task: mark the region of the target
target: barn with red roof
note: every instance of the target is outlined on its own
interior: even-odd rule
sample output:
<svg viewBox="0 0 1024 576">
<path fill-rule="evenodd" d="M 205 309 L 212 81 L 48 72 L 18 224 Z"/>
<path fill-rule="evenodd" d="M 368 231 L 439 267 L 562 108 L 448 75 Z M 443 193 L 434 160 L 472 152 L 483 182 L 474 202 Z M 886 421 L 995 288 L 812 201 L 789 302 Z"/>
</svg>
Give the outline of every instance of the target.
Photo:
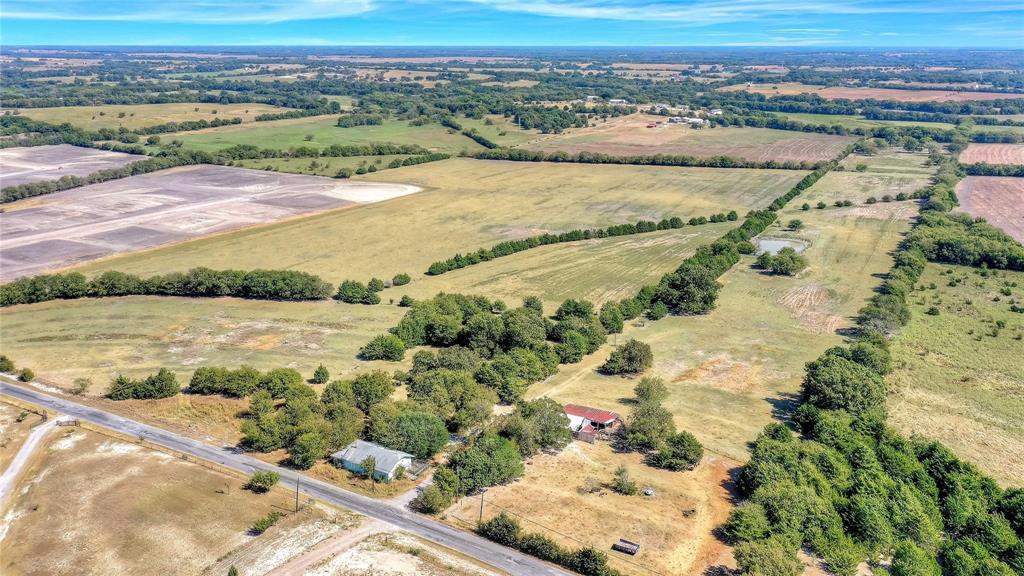
<svg viewBox="0 0 1024 576">
<path fill-rule="evenodd" d="M 621 417 L 615 412 L 574 404 L 566 404 L 563 409 L 569 420 L 569 427 L 576 438 L 592 443 L 600 433 L 609 431 L 621 424 Z"/>
</svg>

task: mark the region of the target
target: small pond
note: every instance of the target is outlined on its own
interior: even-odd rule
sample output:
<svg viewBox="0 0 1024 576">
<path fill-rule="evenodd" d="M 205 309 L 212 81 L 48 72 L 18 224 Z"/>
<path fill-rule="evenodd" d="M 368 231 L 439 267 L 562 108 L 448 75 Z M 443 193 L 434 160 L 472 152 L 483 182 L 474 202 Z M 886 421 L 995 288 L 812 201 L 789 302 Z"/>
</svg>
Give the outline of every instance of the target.
<svg viewBox="0 0 1024 576">
<path fill-rule="evenodd" d="M 781 238 L 760 238 L 756 240 L 757 250 L 757 255 L 766 252 L 772 255 L 776 255 L 780 250 L 787 247 L 792 248 L 798 253 L 803 253 L 810 244 L 802 240 Z"/>
</svg>

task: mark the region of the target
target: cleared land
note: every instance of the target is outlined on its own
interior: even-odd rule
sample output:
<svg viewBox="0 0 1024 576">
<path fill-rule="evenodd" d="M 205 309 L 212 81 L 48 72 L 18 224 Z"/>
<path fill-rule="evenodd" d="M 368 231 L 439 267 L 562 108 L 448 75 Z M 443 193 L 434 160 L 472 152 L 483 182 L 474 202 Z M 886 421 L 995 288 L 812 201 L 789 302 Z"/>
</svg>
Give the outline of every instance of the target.
<svg viewBox="0 0 1024 576">
<path fill-rule="evenodd" d="M 644 285 L 656 283 L 662 275 L 674 269 L 700 245 L 714 241 L 736 224 L 727 222 L 645 234 L 544 246 L 433 277 L 425 277 L 410 284 L 385 291 L 385 296 L 399 298 L 403 293 L 418 298 L 428 298 L 441 291 L 482 294 L 514 304 L 526 296 L 537 296 L 546 302 L 552 311 L 567 298 L 583 298 L 599 303 L 632 295 Z"/>
<path fill-rule="evenodd" d="M 662 154 L 702 157 L 729 156 L 755 161 L 826 161 L 833 158 L 854 139 L 847 137 L 757 128 L 718 128 L 694 129 L 682 124 L 663 124 L 655 128 L 646 128 L 648 122 L 663 121 L 663 117 L 632 115 L 609 120 L 594 127 L 584 128 L 527 143 L 523 147 L 545 151 L 586 152 L 601 153 L 618 156 L 634 156 Z"/>
<path fill-rule="evenodd" d="M 970 176 L 961 180 L 956 190 L 960 205 L 959 209 L 975 217 L 985 218 L 988 222 L 998 227 L 1020 242 L 1024 242 L 1024 178 L 1002 177 L 988 177 Z"/>
<path fill-rule="evenodd" d="M 33 182 L 55 180 L 65 176 L 85 176 L 99 170 L 119 168 L 132 162 L 145 159 L 146 156 L 80 147 L 65 144 L 44 146 L 7 148 L 0 150 L 0 187 L 13 186 Z"/>
<path fill-rule="evenodd" d="M 919 290 L 909 296 L 913 318 L 891 345 L 896 370 L 887 378 L 890 384 L 889 417 L 892 424 L 906 433 L 916 433 L 941 441 L 962 457 L 976 464 L 1005 485 L 1024 486 L 1024 418 L 1024 364 L 1020 360 L 1024 315 L 1009 311 L 1010 302 L 1024 300 L 1024 273 L 1002 271 L 983 278 L 974 268 L 929 264 L 919 282 Z M 936 316 L 925 313 L 932 306 L 940 312 Z M 948 285 L 953 278 L 963 280 L 954 286 Z"/>
<path fill-rule="evenodd" d="M 338 115 L 323 116 L 228 126 L 162 136 L 166 140 L 177 139 L 182 141 L 187 148 L 209 151 L 214 151 L 240 144 L 254 145 L 258 147 L 279 149 L 303 146 L 322 148 L 333 144 L 346 145 L 360 145 L 377 143 L 415 144 L 431 150 L 453 153 L 482 150 L 482 146 L 457 132 L 436 124 L 410 126 L 407 121 L 389 120 L 380 125 L 343 128 L 336 126 Z"/>
<path fill-rule="evenodd" d="M 980 101 L 1002 99 L 1024 98 L 1024 94 L 935 90 L 914 90 L 887 88 L 847 87 L 826 87 L 794 83 L 780 83 L 774 84 L 733 85 L 720 89 L 727 91 L 747 91 L 770 95 L 793 95 L 807 93 L 816 94 L 826 99 L 862 99 L 893 100 L 905 102 L 948 101 Z"/>
<path fill-rule="evenodd" d="M 713 535 L 713 530 L 727 518 L 730 509 L 729 470 L 737 465 L 734 461 L 709 455 L 691 472 L 673 472 L 644 466 L 640 454 L 614 452 L 607 443 L 590 444 L 575 442 L 556 455 L 540 455 L 530 460 L 523 478 L 509 485 L 489 488 L 484 496 L 483 516 L 486 520 L 505 510 L 517 516 L 525 531 L 541 533 L 568 547 L 590 545 L 609 554 L 611 565 L 624 573 L 640 575 L 659 574 L 702 574 L 706 568 L 732 563 L 729 549 Z M 625 465 L 640 488 L 653 488 L 654 496 L 624 496 L 611 491 L 613 472 L 618 465 Z M 480 513 L 480 496 L 471 496 L 458 502 L 446 512 L 448 521 L 463 527 L 474 524 Z M 609 549 L 620 537 L 641 543 L 640 553 L 633 558 Z M 589 493 L 583 489 L 590 478 L 600 485 L 595 493 Z"/>
<path fill-rule="evenodd" d="M 396 197 L 417 192 L 416 186 L 343 181 L 209 165 L 183 167 L 91 185 L 28 200 L 18 209 L 0 215 L 3 230 L 0 278 L 7 280 L 121 253 L 153 247 L 213 233 L 285 219 L 293 216 Z"/>
<path fill-rule="evenodd" d="M 875 277 L 891 268 L 890 251 L 895 248 L 909 227 L 907 203 L 886 203 L 837 209 L 803 211 L 798 209 L 804 198 L 814 196 L 816 187 L 830 185 L 827 176 L 780 213 L 780 222 L 800 217 L 805 227 L 798 233 L 786 232 L 778 224 L 766 231 L 765 236 L 798 238 L 810 244 L 805 253 L 811 267 L 796 277 L 766 275 L 753 267 L 753 258 L 748 257 L 724 275 L 717 309 L 705 316 L 670 317 L 654 322 L 633 322 L 619 340 L 634 337 L 651 344 L 656 362 L 651 373 L 666 379 L 671 393 L 665 406 L 674 414 L 677 427 L 694 433 L 710 451 L 741 461 L 749 457 L 747 444 L 790 403 L 802 379 L 804 365 L 830 346 L 843 342 L 837 331 L 852 324 L 852 318 L 880 281 Z M 579 364 L 563 367 L 557 375 L 528 391 L 531 396 L 549 395 L 559 401 L 580 403 L 628 413 L 624 399 L 631 397 L 635 380 L 601 375 L 596 370 L 613 348 L 606 346 Z M 868 182 L 880 183 L 874 174 L 854 174 Z"/>
<path fill-rule="evenodd" d="M 378 363 L 356 361 L 355 356 L 360 346 L 398 321 L 405 309 L 387 305 L 367 306 L 326 302 L 296 303 L 251 301 L 231 298 L 197 299 L 162 297 L 129 297 L 40 303 L 3 309 L 0 348 L 21 364 L 33 367 L 40 376 L 58 385 L 70 387 L 77 377 L 91 380 L 90 393 L 102 394 L 117 373 L 143 377 L 164 365 L 186 379 L 196 366 L 229 366 L 250 365 L 260 369 L 288 366 L 296 368 L 308 377 L 320 362 L 327 366 L 334 378 L 379 367 Z M 173 419 L 195 411 L 202 397 L 185 396 L 152 403 Z M 245 406 L 208 406 L 212 412 L 196 420 L 198 424 L 220 418 L 215 412 L 234 420 L 236 412 Z"/>
<path fill-rule="evenodd" d="M 521 130 L 512 119 L 499 115 L 487 115 L 482 119 L 475 119 L 459 117 L 458 122 L 466 129 L 476 129 L 481 135 L 502 146 L 514 146 L 542 137 L 537 130 Z"/>
<path fill-rule="evenodd" d="M 2 571 L 14 575 L 126 574 L 144 571 L 168 574 L 197 573 L 230 550 L 255 538 L 246 534 L 249 524 L 273 510 L 287 510 L 289 501 L 287 492 L 256 496 L 241 489 L 242 480 L 182 460 L 175 456 L 79 429 L 59 429 L 38 456 L 4 516 Z"/>
<path fill-rule="evenodd" d="M 990 164 L 1024 164 L 1024 144 L 980 144 L 972 143 L 959 155 L 959 161 L 966 164 L 979 163 L 984 162 Z"/>
<path fill-rule="evenodd" d="M 261 228 L 240 231 L 152 251 L 144 255 L 126 256 L 86 267 L 87 271 L 114 269 L 149 274 L 207 266 L 214 268 L 292 268 L 312 272 L 334 281 L 345 278 L 367 280 L 373 276 L 387 279 L 400 272 L 422 274 L 432 262 L 497 242 L 541 233 L 675 216 L 686 218 L 735 209 L 740 215 L 753 208 L 766 206 L 803 177 L 804 171 L 781 171 L 585 165 L 470 160 L 462 158 L 385 171 L 363 177 L 359 180 L 401 182 L 424 188 L 422 192 L 383 203 L 308 217 Z"/>
<path fill-rule="evenodd" d="M 251 122 L 259 114 L 287 112 L 288 108 L 256 103 L 227 104 L 168 103 L 161 104 L 79 106 L 18 109 L 19 114 L 33 119 L 56 124 L 68 123 L 87 130 L 97 130 L 101 128 L 119 128 L 134 129 L 174 122 L 241 118 L 243 122 Z"/>
</svg>

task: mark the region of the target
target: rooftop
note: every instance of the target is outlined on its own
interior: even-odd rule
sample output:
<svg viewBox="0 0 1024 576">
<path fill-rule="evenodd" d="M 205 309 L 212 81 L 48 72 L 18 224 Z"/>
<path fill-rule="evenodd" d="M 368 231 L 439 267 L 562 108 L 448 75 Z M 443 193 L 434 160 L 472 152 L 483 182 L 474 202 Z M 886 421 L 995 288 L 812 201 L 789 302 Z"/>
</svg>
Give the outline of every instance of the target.
<svg viewBox="0 0 1024 576">
<path fill-rule="evenodd" d="M 573 404 L 568 404 L 564 406 L 564 411 L 567 415 L 576 416 L 594 422 L 605 424 L 611 423 L 620 418 L 618 414 L 614 412 Z"/>
<path fill-rule="evenodd" d="M 391 472 L 404 458 L 414 458 L 413 455 L 397 450 L 386 448 L 375 443 L 356 439 L 343 449 L 331 455 L 331 459 L 344 460 L 358 464 L 371 455 L 375 460 L 376 469 Z"/>
</svg>

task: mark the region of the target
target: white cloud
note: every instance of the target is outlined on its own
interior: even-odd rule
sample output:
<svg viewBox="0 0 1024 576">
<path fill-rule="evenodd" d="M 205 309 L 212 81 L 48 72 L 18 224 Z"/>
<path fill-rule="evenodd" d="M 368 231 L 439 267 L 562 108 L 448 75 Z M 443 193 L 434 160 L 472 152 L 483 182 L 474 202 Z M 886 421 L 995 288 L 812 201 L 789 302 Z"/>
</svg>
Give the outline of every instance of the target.
<svg viewBox="0 0 1024 576">
<path fill-rule="evenodd" d="M 1022 4 L 1016 0 L 979 0 L 965 3 L 957 0 L 696 0 L 633 2 L 626 0 L 463 0 L 487 6 L 497 10 L 555 17 L 647 21 L 672 21 L 679 24 L 705 25 L 800 14 L 809 15 L 823 15 L 955 13 L 978 13 L 1022 10 Z"/>
<path fill-rule="evenodd" d="M 143 0 L 128 1 L 106 0 L 4 0 L 0 6 L 0 19 L 45 19 L 54 20 L 199 23 L 200 24 L 263 23 L 334 18 L 361 14 L 375 10 L 374 0 L 253 0 L 245 2 L 232 0 L 173 0 L 169 1 Z"/>
</svg>

